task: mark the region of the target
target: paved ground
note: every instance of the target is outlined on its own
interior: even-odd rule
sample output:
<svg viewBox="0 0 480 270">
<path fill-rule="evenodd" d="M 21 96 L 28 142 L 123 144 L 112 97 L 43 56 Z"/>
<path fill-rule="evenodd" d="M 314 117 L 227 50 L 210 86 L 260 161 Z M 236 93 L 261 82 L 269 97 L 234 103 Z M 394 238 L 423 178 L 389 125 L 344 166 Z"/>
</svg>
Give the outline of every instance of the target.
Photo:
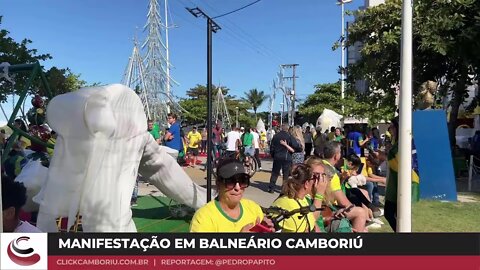
<svg viewBox="0 0 480 270">
<path fill-rule="evenodd" d="M 264 207 L 269 207 L 274 200 L 278 197 L 278 191 L 280 190 L 280 186 L 282 182 L 282 177 L 280 176 L 277 181 L 277 191 L 273 194 L 266 192 L 269 182 L 272 165 L 272 159 L 262 159 L 262 171 L 258 172 L 253 176 L 250 187 L 246 189 L 244 197 L 253 200 Z M 467 179 L 459 178 L 457 181 L 458 200 L 461 202 L 473 202 L 480 201 L 480 196 L 476 195 L 480 193 L 480 178 L 473 181 L 473 193 L 467 191 Z M 184 168 L 184 169 L 194 182 L 202 186 L 206 187 L 206 171 L 203 171 L 203 164 L 206 160 L 205 156 L 200 158 L 202 165 L 199 165 L 195 168 Z M 141 183 L 139 189 L 139 196 L 150 194 L 157 196 L 161 194 L 154 186 Z M 214 185 L 214 179 L 212 179 L 213 183 Z"/>
<path fill-rule="evenodd" d="M 266 207 L 270 206 L 273 201 L 278 197 L 278 191 L 280 190 L 280 186 L 282 182 L 282 177 L 279 177 L 277 181 L 277 192 L 273 194 L 266 192 L 269 182 L 272 165 L 272 161 L 268 159 L 262 159 L 262 171 L 258 172 L 253 176 L 250 187 L 246 189 L 244 197 L 253 200 L 261 205 L 261 206 Z M 194 182 L 202 186 L 206 187 L 207 183 L 206 178 L 206 171 L 203 171 L 203 164 L 207 159 L 201 156 L 202 165 L 199 165 L 195 168 L 184 168 L 184 169 Z M 139 195 L 141 196 L 151 194 L 155 196 L 162 195 L 155 187 L 144 183 L 140 183 L 139 188 Z M 213 183 L 214 185 L 214 179 L 212 179 Z"/>
</svg>

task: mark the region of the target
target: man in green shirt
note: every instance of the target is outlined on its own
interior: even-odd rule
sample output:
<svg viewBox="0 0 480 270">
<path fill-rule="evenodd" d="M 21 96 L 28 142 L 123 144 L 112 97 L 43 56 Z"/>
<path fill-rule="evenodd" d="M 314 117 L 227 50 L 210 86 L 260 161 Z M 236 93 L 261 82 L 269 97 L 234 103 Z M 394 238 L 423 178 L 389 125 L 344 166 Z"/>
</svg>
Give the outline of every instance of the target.
<svg viewBox="0 0 480 270">
<path fill-rule="evenodd" d="M 242 144 L 244 147 L 244 152 L 246 156 L 248 156 L 247 155 L 252 157 L 254 156 L 254 152 L 253 141 L 254 137 L 252 133 L 251 134 L 251 129 L 247 129 L 241 138 L 242 140 Z"/>
<path fill-rule="evenodd" d="M 154 124 L 152 120 L 148 120 L 148 130 L 149 132 L 153 137 L 158 144 L 160 144 L 160 140 L 159 127 L 157 123 Z"/>
</svg>

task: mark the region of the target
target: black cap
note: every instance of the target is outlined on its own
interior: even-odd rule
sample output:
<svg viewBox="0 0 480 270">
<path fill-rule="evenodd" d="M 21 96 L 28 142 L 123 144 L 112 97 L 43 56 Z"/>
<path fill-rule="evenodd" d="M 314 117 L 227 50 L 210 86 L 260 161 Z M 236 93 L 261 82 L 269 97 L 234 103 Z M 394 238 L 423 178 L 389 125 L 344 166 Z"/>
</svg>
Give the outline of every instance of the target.
<svg viewBox="0 0 480 270">
<path fill-rule="evenodd" d="M 234 161 L 223 164 L 217 169 L 217 175 L 222 178 L 225 179 L 231 178 L 233 176 L 239 174 L 244 174 L 248 176 L 248 175 L 245 170 L 244 164 L 237 160 L 232 160 Z"/>
</svg>

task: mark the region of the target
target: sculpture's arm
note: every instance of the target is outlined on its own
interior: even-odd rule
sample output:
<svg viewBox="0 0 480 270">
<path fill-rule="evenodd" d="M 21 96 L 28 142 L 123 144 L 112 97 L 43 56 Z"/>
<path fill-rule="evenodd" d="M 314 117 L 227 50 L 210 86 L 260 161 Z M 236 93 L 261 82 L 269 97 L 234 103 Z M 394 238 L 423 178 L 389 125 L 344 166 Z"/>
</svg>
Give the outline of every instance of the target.
<svg viewBox="0 0 480 270">
<path fill-rule="evenodd" d="M 178 164 L 174 158 L 169 155 L 164 146 L 159 146 L 148 133 L 148 137 L 147 141 L 139 168 L 139 174 L 145 179 L 155 186 L 168 197 L 173 199 L 178 202 L 182 203 L 197 209 L 206 203 L 206 189 L 194 183 L 181 167 Z"/>
</svg>

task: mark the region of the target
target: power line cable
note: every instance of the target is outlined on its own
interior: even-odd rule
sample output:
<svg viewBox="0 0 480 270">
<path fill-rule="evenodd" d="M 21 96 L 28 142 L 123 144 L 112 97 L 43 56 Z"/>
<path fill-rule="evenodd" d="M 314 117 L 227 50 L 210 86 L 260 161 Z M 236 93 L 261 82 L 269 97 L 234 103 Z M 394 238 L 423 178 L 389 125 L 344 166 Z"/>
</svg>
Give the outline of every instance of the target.
<svg viewBox="0 0 480 270">
<path fill-rule="evenodd" d="M 248 7 L 261 1 L 262 0 L 258 0 L 254 2 L 253 2 L 242 7 L 227 13 L 217 16 L 213 17 L 213 19 L 219 18 L 225 16 L 239 11 Z"/>
<path fill-rule="evenodd" d="M 231 32 L 246 40 L 252 46 L 255 51 L 260 50 L 265 51 L 265 54 L 269 55 L 270 58 L 275 58 L 276 62 L 273 62 L 278 65 L 282 63 L 286 63 L 287 61 L 281 57 L 271 49 L 256 39 L 236 24 L 231 20 L 227 18 L 224 18 L 225 23 L 223 24 L 224 28 L 235 28 L 241 33 L 239 33 L 233 29 L 231 29 Z M 206 1 L 201 1 L 210 9 L 216 13 L 220 13 L 216 8 L 211 5 Z"/>
<path fill-rule="evenodd" d="M 218 35 L 219 40 L 229 44 L 243 49 L 246 47 L 250 49 L 255 53 L 259 54 L 269 60 L 277 66 L 283 62 L 277 58 L 269 52 L 259 46 L 255 44 L 247 38 L 243 37 L 230 27 L 226 25 L 225 26 L 221 26 L 226 30 L 225 35 Z M 209 10 L 214 11 L 213 13 L 220 13 L 207 2 L 203 3 L 209 7 Z M 188 6 L 188 4 L 183 0 L 178 0 L 184 5 Z M 191 4 L 197 5 L 190 0 L 188 0 Z M 239 46 L 238 42 L 239 43 L 245 46 Z M 195 26 L 199 29 L 198 25 Z M 244 32 L 241 28 L 240 30 Z M 230 38 L 231 40 L 227 39 Z"/>
</svg>

